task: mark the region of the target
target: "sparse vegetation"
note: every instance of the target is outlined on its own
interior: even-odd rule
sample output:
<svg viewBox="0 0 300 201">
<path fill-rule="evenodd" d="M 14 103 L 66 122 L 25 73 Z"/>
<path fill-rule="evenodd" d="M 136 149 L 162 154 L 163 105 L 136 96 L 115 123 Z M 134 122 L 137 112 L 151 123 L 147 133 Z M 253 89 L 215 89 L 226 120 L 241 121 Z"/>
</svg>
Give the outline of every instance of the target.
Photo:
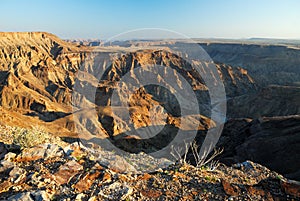
<svg viewBox="0 0 300 201">
<path fill-rule="evenodd" d="M 11 138 L 8 140 L 6 140 L 6 143 L 15 145 L 20 146 L 21 149 L 28 148 L 41 144 L 46 143 L 56 143 L 61 140 L 57 137 L 53 136 L 40 127 L 34 127 L 30 129 L 17 127 L 6 126 L 2 126 L 0 129 L 1 135 L 5 136 L 9 136 Z"/>
<path fill-rule="evenodd" d="M 210 156 L 210 149 L 205 150 L 203 154 L 201 155 L 200 156 L 199 149 L 199 148 L 195 140 L 194 142 L 188 143 L 185 142 L 184 152 L 183 156 L 181 155 L 182 151 L 182 147 L 178 148 L 180 147 L 175 148 L 173 145 L 171 148 L 171 154 L 180 164 L 185 165 L 190 163 L 187 160 L 187 155 L 190 149 L 192 153 L 195 161 L 195 167 L 199 168 L 203 168 L 204 167 L 208 170 L 214 171 L 219 165 L 219 163 L 217 160 L 213 160 L 216 156 L 220 155 L 223 151 L 223 149 L 222 148 L 216 149 L 215 148 L 213 152 Z"/>
</svg>

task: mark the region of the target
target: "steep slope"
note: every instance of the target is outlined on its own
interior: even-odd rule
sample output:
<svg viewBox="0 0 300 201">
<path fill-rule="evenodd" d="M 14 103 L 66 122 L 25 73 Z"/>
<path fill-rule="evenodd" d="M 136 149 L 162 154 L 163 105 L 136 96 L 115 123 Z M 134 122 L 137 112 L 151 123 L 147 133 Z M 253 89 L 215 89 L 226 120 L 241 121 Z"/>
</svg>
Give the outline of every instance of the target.
<svg viewBox="0 0 300 201">
<path fill-rule="evenodd" d="M 201 47 L 203 47 L 211 57 L 214 61 L 223 63 L 235 66 L 243 66 L 256 81 L 258 85 L 262 86 L 266 86 L 271 84 L 280 85 L 290 85 L 296 82 L 300 82 L 299 62 L 300 64 L 300 49 L 298 48 L 281 45 L 269 45 L 232 43 L 200 43 Z"/>
<path fill-rule="evenodd" d="M 228 117 L 235 118 L 243 118 L 241 117 L 252 118 L 267 117 L 278 116 L 295 115 L 300 114 L 300 87 L 294 86 L 289 86 L 271 85 L 261 89 L 258 93 L 248 94 L 228 100 Z"/>
<path fill-rule="evenodd" d="M 77 52 L 78 48 L 64 42 L 58 38 L 51 34 L 45 33 L 0 33 L 1 41 L 0 39 L 1 50 L 0 54 L 1 66 L 1 106 L 9 110 L 20 109 L 36 112 L 43 118 L 47 118 L 45 114 L 43 117 L 43 112 L 54 112 L 67 113 L 71 111 L 70 104 L 70 92 L 74 76 L 73 74 L 78 66 L 78 64 L 73 57 L 68 56 L 68 52 Z M 46 120 L 51 120 L 51 118 Z"/>
<path fill-rule="evenodd" d="M 0 124 L 27 127 L 38 125 L 55 135 L 71 138 L 83 138 L 98 141 L 109 138 L 118 147 L 131 152 L 152 152 L 160 149 L 168 144 L 180 129 L 185 135 L 195 131 L 200 137 L 205 137 L 207 131 L 217 124 L 211 120 L 211 108 L 208 87 L 203 78 L 211 73 L 209 67 L 211 63 L 199 61 L 207 69 L 206 74 L 200 75 L 186 60 L 171 52 L 161 44 L 147 47 L 107 47 L 95 48 L 75 45 L 61 40 L 51 33 L 0 33 Z M 242 117 L 255 118 L 266 116 L 299 114 L 299 88 L 295 82 L 299 82 L 298 75 L 298 50 L 282 47 L 252 45 L 206 44 L 205 48 L 216 61 L 217 71 L 224 83 L 228 102 L 228 118 Z M 287 149 L 292 140 L 298 145 L 298 119 L 294 117 L 281 117 L 277 119 L 265 119 L 258 121 L 232 119 L 226 124 L 224 134 L 229 144 L 221 144 L 230 149 L 229 160 L 240 160 L 251 159 L 262 163 L 266 160 L 266 165 L 287 175 L 294 174 L 299 162 L 295 163 L 287 172 L 283 171 L 287 167 L 278 165 L 278 161 L 288 158 L 287 163 L 295 159 L 297 152 Z M 138 76 L 144 72 L 152 72 L 152 76 L 140 76 L 141 80 L 151 80 L 157 83 L 165 83 L 169 90 L 161 86 L 149 85 L 137 88 L 132 94 L 130 88 L 142 84 Z M 177 75 L 180 74 L 192 89 L 192 93 L 186 95 L 181 81 Z M 129 104 L 118 104 L 113 97 L 116 90 L 126 94 L 119 98 Z M 280 153 L 275 162 L 268 161 L 266 157 L 274 157 L 271 145 L 275 146 L 274 151 Z M 156 72 L 152 69 L 157 65 L 165 66 L 164 71 Z M 266 139 L 266 155 L 262 154 L 264 143 L 258 139 Z M 285 156 L 279 146 L 289 151 L 290 157 Z M 195 94 L 198 103 L 191 101 L 191 94 Z M 188 111 L 189 115 L 181 116 L 181 109 Z M 126 78 L 130 82 L 119 82 Z M 179 106 L 179 99 L 185 104 Z M 270 82 L 278 85 L 269 86 Z M 271 129 L 275 126 L 278 131 Z M 159 133 L 155 136 L 147 135 Z"/>
<path fill-rule="evenodd" d="M 63 41 L 51 34 L 39 32 L 35 33 L 1 33 L 0 52 L 1 69 L 0 78 L 0 101 L 2 112 L 6 114 L 2 116 L 2 122 L 6 123 L 15 122 L 14 118 L 34 119 L 35 124 L 44 125 L 49 131 L 59 135 L 74 136 L 78 131 L 87 138 L 96 136 L 103 138 L 124 134 L 128 131 L 149 126 L 164 126 L 169 124 L 180 128 L 180 121 L 175 120 L 181 111 L 172 94 L 176 93 L 175 89 L 180 87 L 180 82 L 174 73 L 179 72 L 192 88 L 197 98 L 203 104 L 199 104 L 199 109 L 203 117 L 192 118 L 188 117 L 189 121 L 194 121 L 194 125 L 199 124 L 199 119 L 206 119 L 210 114 L 209 97 L 205 83 L 199 74 L 183 59 L 165 50 L 158 48 L 143 50 L 121 49 L 126 52 L 112 58 L 110 55 L 117 50 L 110 47 L 94 50 L 88 47 L 80 47 Z M 171 93 L 161 87 L 149 86 L 139 89 L 130 99 L 130 117 L 125 120 L 121 112 L 129 108 L 110 108 L 112 93 L 119 88 L 125 92 L 129 86 L 118 86 L 117 82 L 125 75 L 129 74 L 130 79 L 137 79 L 134 71 L 138 66 L 151 69 L 150 65 L 163 65 L 173 70 L 164 72 L 153 79 L 158 82 L 168 83 L 167 78 L 172 79 L 175 84 Z M 235 68 L 222 64 L 217 64 L 217 69 L 224 83 L 228 97 L 245 94 L 256 89 L 255 83 L 243 68 Z M 205 120 L 200 129 L 209 128 L 210 120 Z M 156 113 L 156 121 L 152 119 L 151 111 Z M 26 120 L 18 123 L 22 126 L 27 126 Z M 190 99 L 182 95 L 182 99 L 188 103 Z M 190 103 L 185 109 L 193 112 Z M 106 66 L 103 62 L 111 62 L 111 66 Z M 102 61 L 103 57 L 111 59 L 110 61 Z M 78 81 L 74 91 L 75 78 Z M 96 77 L 103 72 L 101 79 Z M 92 108 L 97 108 L 95 113 Z M 92 90 L 92 94 L 86 93 Z"/>
<path fill-rule="evenodd" d="M 218 146 L 225 148 L 221 161 L 230 164 L 247 160 L 252 160 L 268 167 L 272 170 L 276 171 L 292 179 L 300 180 L 299 166 L 300 162 L 299 154 L 300 132 L 300 115 L 293 115 L 295 116 L 273 117 L 265 117 L 254 120 L 246 119 L 233 119 L 227 122 L 220 140 Z"/>
</svg>

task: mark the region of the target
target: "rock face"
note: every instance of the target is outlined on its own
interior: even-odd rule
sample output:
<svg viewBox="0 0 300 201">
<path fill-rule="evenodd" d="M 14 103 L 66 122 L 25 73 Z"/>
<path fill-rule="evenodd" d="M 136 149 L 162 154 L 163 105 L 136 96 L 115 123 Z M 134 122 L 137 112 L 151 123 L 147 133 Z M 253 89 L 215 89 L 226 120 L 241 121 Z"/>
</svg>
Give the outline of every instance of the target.
<svg viewBox="0 0 300 201">
<path fill-rule="evenodd" d="M 300 73 L 298 68 L 300 61 L 300 53 L 299 48 L 286 45 L 287 46 L 279 45 L 270 45 L 250 44 L 228 43 L 199 43 L 208 53 L 213 59 L 215 61 L 235 66 L 241 66 L 247 70 L 248 70 L 250 75 L 254 77 L 257 83 L 262 86 L 266 86 L 271 84 L 280 85 L 290 85 L 296 83 L 300 81 Z"/>
<path fill-rule="evenodd" d="M 299 168 L 300 158 L 297 156 L 300 150 L 299 148 L 300 138 L 300 115 L 295 116 L 275 117 L 266 117 L 255 120 L 246 119 L 232 120 L 227 123 L 223 132 L 223 134 L 218 145 L 225 148 L 222 161 L 228 164 L 244 161 L 246 159 L 252 160 L 256 162 L 264 165 L 275 171 L 279 172 L 289 178 L 300 180 Z"/>
<path fill-rule="evenodd" d="M 11 124 L 25 126 L 25 119 L 29 119 L 34 124 L 44 124 L 41 122 L 49 122 L 61 117 L 67 116 L 72 109 L 70 104 L 71 98 L 71 88 L 74 76 L 75 66 L 78 66 L 78 62 L 81 54 L 68 54 L 68 52 L 78 51 L 78 48 L 62 41 L 54 35 L 46 33 L 0 33 L 1 40 L 0 41 L 1 50 L 0 55 L 1 65 L 0 100 L 2 121 L 7 124 Z M 60 60 L 60 66 L 56 65 Z"/>
<path fill-rule="evenodd" d="M 296 86 L 286 86 L 274 85 L 270 85 L 261 89 L 260 89 L 258 93 L 252 94 L 248 94 L 228 100 L 228 116 L 234 118 L 244 118 L 242 117 L 250 118 L 269 117 L 276 116 L 280 116 L 293 115 L 300 114 L 300 87 Z"/>
<path fill-rule="evenodd" d="M 243 161 L 247 159 L 255 161 L 283 174 L 289 178 L 300 180 L 299 172 L 300 164 L 299 158 L 296 153 L 299 152 L 299 127 L 300 101 L 300 90 L 299 86 L 300 76 L 300 72 L 298 67 L 300 63 L 299 56 L 300 52 L 298 47 L 278 45 L 241 44 L 223 43 L 201 43 L 201 45 L 215 61 L 235 66 L 239 65 L 246 69 L 248 73 L 255 81 L 258 90 L 253 92 L 231 98 L 228 101 L 227 116 L 230 120 L 225 125 L 222 136 L 219 142 L 220 146 L 225 148 L 222 161 L 230 164 Z"/>
<path fill-rule="evenodd" d="M 7 124 L 26 127 L 28 121 L 43 127 L 50 132 L 60 136 L 76 136 L 78 132 L 87 138 L 92 137 L 111 138 L 129 131 L 149 126 L 162 126 L 169 125 L 177 129 L 181 123 L 175 119 L 180 115 L 180 108 L 173 94 L 178 93 L 175 88 L 180 88 L 180 81 L 173 72 L 177 71 L 187 80 L 197 98 L 202 116 L 196 118 L 188 117 L 189 121 L 194 121 L 197 125 L 202 118 L 199 130 L 207 129 L 210 125 L 210 100 L 206 85 L 197 71 L 188 63 L 178 56 L 163 49 L 153 47 L 153 49 L 133 51 L 129 49 L 119 57 L 111 58 L 109 48 L 98 50 L 83 46 L 79 47 L 61 40 L 52 34 L 44 33 L 1 33 L 0 48 L 0 59 L 1 63 L 0 70 L 0 89 L 1 121 Z M 129 85 L 120 86 L 116 84 L 126 73 L 132 81 L 136 79 L 137 74 L 134 70 L 140 65 L 143 69 L 152 67 L 148 65 L 162 65 L 171 69 L 154 78 L 156 82 L 168 83 L 167 79 L 171 79 L 177 86 L 173 86 L 173 91 L 169 92 L 162 87 L 150 86 L 139 88 L 130 99 L 129 108 L 115 107 L 110 107 L 112 103 L 112 93 L 118 89 L 127 94 Z M 232 97 L 257 90 L 253 79 L 248 75 L 246 70 L 223 64 L 216 64 L 217 69 L 225 85 L 227 96 Z M 182 109 L 188 110 L 193 114 L 194 108 L 189 104 Z M 130 114 L 127 119 L 122 116 L 125 110 L 129 110 Z M 189 96 L 181 96 L 184 102 L 190 102 Z M 83 105 L 87 108 L 96 108 L 96 113 L 89 109 L 81 109 Z M 155 113 L 156 120 L 151 119 L 151 113 Z M 109 61 L 100 59 L 109 55 Z M 106 66 L 104 62 L 112 62 Z M 102 71 L 102 77 L 97 77 Z M 187 129 L 188 125 L 181 125 Z M 99 56 L 100 61 L 96 63 Z"/>
<path fill-rule="evenodd" d="M 167 145 L 179 129 L 186 135 L 195 130 L 200 140 L 216 123 L 211 118 L 211 111 L 214 106 L 210 104 L 208 86 L 204 78 L 213 72 L 209 67 L 213 62 L 196 60 L 207 70 L 201 75 L 184 59 L 169 50 L 166 41 L 141 43 L 133 47 L 130 43 L 124 42 L 123 47 L 107 46 L 99 48 L 89 47 L 64 41 L 49 33 L 37 32 L 29 33 L 0 33 L 0 124 L 24 127 L 38 125 L 54 135 L 63 137 L 68 141 L 78 137 L 99 142 L 104 139 L 108 139 L 124 150 L 137 153 L 141 151 L 148 153 L 158 150 Z M 224 84 L 226 92 L 228 111 L 227 115 L 228 121 L 219 144 L 227 148 L 222 158 L 228 162 L 241 162 L 248 159 L 261 163 L 291 178 L 299 178 L 299 161 L 297 157 L 299 141 L 298 117 L 285 116 L 299 114 L 300 80 L 299 67 L 300 49 L 285 46 L 271 45 L 215 44 L 201 43 L 201 45 L 215 61 L 216 70 Z M 166 66 L 165 70 L 152 77 L 144 76 L 144 80 L 153 80 L 157 83 L 173 83 L 168 90 L 163 87 L 149 85 L 138 88 L 129 96 L 131 87 L 139 84 L 138 74 L 151 71 L 155 65 Z M 198 103 L 192 101 L 191 97 L 180 91 L 184 86 L 177 74 L 178 72 L 190 87 Z M 128 101 L 124 106 L 113 98 L 117 90 L 126 95 L 120 97 L 120 101 Z M 131 188 L 123 187 L 120 183 L 106 188 L 109 192 L 113 187 L 129 192 Z M 162 193 L 146 189 L 142 194 L 158 196 Z M 223 181 L 229 193 L 234 193 L 236 188 Z M 158 136 L 149 136 L 145 130 L 159 132 Z M 74 171 L 70 176 L 83 170 L 75 164 Z M 98 176 L 91 173 L 85 176 L 86 180 Z M 180 119 L 182 108 L 189 113 Z M 56 181 L 63 183 L 67 180 L 63 176 Z M 182 46 L 190 47 L 188 43 L 180 42 Z M 112 168 L 123 161 L 116 164 L 105 164 Z M 218 78 L 211 78 L 211 82 L 216 83 Z M 186 103 L 179 106 L 178 99 Z M 32 196 L 25 193 L 19 196 Z M 119 82 L 126 78 L 128 82 Z M 82 188 L 82 184 L 78 184 L 78 188 Z M 274 116 L 283 116 L 276 118 L 270 118 Z M 1 159 L 5 153 L 0 153 Z M 294 161 L 293 165 L 286 165 Z M 171 45 L 178 44 L 173 41 Z M 151 142 L 144 140 L 150 138 Z"/>
</svg>

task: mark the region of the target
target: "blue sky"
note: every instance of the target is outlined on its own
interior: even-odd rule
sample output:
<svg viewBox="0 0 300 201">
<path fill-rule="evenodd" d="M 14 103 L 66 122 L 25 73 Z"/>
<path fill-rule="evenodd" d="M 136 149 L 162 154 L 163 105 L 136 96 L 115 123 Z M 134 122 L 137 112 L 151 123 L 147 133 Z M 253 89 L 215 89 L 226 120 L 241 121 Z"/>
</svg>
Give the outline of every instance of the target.
<svg viewBox="0 0 300 201">
<path fill-rule="evenodd" d="M 63 38 L 95 38 L 106 39 L 123 32 L 135 29 L 150 28 L 160 28 L 172 30 L 183 34 L 189 37 L 208 38 L 245 38 L 256 37 L 279 38 L 300 38 L 300 0 L 205 0 L 105 0 L 10 0 L 0 0 L 0 31 L 45 31 L 53 33 Z"/>
</svg>

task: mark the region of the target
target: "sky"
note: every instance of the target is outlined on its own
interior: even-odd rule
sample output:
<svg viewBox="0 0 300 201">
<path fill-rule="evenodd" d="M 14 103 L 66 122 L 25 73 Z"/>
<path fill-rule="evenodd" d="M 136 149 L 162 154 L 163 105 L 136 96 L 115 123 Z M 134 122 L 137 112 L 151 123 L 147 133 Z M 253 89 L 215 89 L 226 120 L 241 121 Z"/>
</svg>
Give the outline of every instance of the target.
<svg viewBox="0 0 300 201">
<path fill-rule="evenodd" d="M 43 31 L 50 32 L 64 39 L 107 39 L 119 34 L 132 30 L 141 29 L 145 29 L 143 33 L 147 35 L 149 28 L 153 28 L 173 31 L 192 38 L 229 38 L 233 39 L 242 38 L 271 38 L 300 39 L 300 0 L 182 0 L 68 0 L 0 0 L 0 31 Z M 153 33 L 153 37 L 168 37 L 168 34 L 159 31 Z"/>
</svg>

